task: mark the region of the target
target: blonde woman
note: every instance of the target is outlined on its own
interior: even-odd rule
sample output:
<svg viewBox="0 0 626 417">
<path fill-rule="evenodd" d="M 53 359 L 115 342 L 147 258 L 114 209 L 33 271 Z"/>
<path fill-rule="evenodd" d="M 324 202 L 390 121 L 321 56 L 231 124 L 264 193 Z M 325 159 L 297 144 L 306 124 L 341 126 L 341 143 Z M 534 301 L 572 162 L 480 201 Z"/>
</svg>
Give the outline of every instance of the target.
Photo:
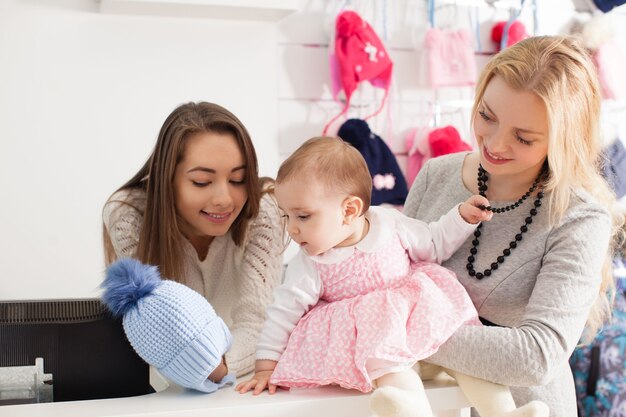
<svg viewBox="0 0 626 417">
<path fill-rule="evenodd" d="M 579 41 L 564 37 L 533 37 L 501 52 L 488 63 L 479 79 L 473 111 L 473 129 L 478 145 L 478 152 L 455 154 L 430 161 L 420 172 L 409 194 L 404 213 L 429 223 L 472 194 L 479 193 L 488 198 L 494 215 L 491 222 L 483 224 L 443 266 L 454 271 L 468 292 L 484 323 L 491 326 L 461 328 L 428 361 L 465 374 L 510 386 L 518 406 L 533 400 L 542 400 L 549 405 L 551 417 L 571 417 L 577 414 L 573 377 L 567 362 L 587 323 L 591 335 L 608 314 L 607 289 L 613 284 L 609 268 L 610 250 L 622 218 L 614 213 L 614 197 L 598 172 L 600 147 L 599 132 L 600 92 L 593 65 Z"/>
<path fill-rule="evenodd" d="M 187 285 L 205 297 L 229 327 L 233 335 L 233 346 L 226 355 L 224 367 L 238 375 L 251 371 L 254 366 L 255 345 L 264 317 L 265 306 L 271 301 L 273 288 L 279 283 L 282 270 L 283 231 L 278 210 L 273 199 L 264 193 L 258 175 L 257 159 L 249 134 L 243 125 L 231 112 L 216 104 L 201 102 L 181 105 L 168 116 L 162 127 L 152 154 L 138 173 L 111 196 L 105 205 L 103 214 L 105 252 L 107 264 L 120 257 L 133 257 L 144 263 L 158 266 L 162 275 Z"/>
</svg>

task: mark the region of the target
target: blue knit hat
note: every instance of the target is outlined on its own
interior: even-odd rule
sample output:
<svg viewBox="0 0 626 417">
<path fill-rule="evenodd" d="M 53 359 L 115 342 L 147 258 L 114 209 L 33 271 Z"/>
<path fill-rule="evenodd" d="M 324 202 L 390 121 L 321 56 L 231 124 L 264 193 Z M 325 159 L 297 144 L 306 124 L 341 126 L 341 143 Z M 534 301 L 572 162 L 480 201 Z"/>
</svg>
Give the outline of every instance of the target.
<svg viewBox="0 0 626 417">
<path fill-rule="evenodd" d="M 208 393 L 213 392 L 228 383 L 234 383 L 234 375 L 229 374 L 216 384 L 207 379 L 220 363 L 224 354 L 232 345 L 232 337 L 228 328 L 205 298 L 185 285 L 173 281 L 161 280 L 157 267 L 145 265 L 134 259 L 124 258 L 110 265 L 102 286 L 105 290 L 102 299 L 112 313 L 117 316 L 123 315 L 123 327 L 129 341 L 139 356 L 169 379 L 181 386 Z"/>
<path fill-rule="evenodd" d="M 355 147 L 363 156 L 367 164 L 373 183 L 371 205 L 379 205 L 385 203 L 396 205 L 404 205 L 408 192 L 406 181 L 393 152 L 381 138 L 372 132 L 366 121 L 359 119 L 348 119 L 340 128 L 337 134 L 341 139 Z"/>
</svg>

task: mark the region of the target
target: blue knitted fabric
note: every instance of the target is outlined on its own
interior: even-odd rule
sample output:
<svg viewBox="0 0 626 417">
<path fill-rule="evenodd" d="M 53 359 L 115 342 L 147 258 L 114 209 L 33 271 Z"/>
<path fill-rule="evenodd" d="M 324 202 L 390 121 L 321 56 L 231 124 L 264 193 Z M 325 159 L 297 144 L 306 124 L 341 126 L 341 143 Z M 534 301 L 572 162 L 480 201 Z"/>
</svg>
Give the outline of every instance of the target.
<svg viewBox="0 0 626 417">
<path fill-rule="evenodd" d="M 396 205 L 403 205 L 409 192 L 404 176 L 392 151 L 382 139 L 372 132 L 366 121 L 359 119 L 348 119 L 340 128 L 337 134 L 341 139 L 355 147 L 364 157 L 373 180 L 371 205 L 379 205 L 385 203 Z"/>
<path fill-rule="evenodd" d="M 603 155 L 605 159 L 605 163 L 603 167 L 603 174 L 605 178 L 614 191 L 618 199 L 626 195 L 626 149 L 621 139 L 617 137 L 611 144 L 603 149 Z"/>
<path fill-rule="evenodd" d="M 223 355 L 232 345 L 232 337 L 228 328 L 205 298 L 185 285 L 172 281 L 157 281 L 153 289 L 148 292 L 144 291 L 122 311 L 124 330 L 129 341 L 140 357 L 156 368 L 167 378 L 184 387 L 206 392 L 213 392 L 225 384 L 234 382 L 234 375 L 229 375 L 217 384 L 206 379 L 220 363 Z M 115 312 L 116 302 L 127 295 L 134 296 L 133 291 L 147 281 L 144 277 L 148 272 L 155 274 L 156 268 L 140 264 L 137 260 L 123 259 L 110 266 L 103 286 L 106 290 L 102 300 Z M 126 285 L 121 291 L 119 285 Z"/>
</svg>

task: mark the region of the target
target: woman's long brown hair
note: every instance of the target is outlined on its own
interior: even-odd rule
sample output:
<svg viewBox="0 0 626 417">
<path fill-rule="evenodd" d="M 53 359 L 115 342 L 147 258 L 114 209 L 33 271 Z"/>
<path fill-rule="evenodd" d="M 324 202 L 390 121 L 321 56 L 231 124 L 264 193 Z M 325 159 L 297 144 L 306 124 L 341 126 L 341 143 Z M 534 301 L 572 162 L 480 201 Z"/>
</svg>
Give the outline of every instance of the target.
<svg viewBox="0 0 626 417">
<path fill-rule="evenodd" d="M 247 201 L 238 217 L 233 223 L 230 230 L 233 241 L 239 246 L 243 244 L 249 220 L 258 215 L 261 193 L 257 157 L 249 133 L 239 119 L 226 109 L 216 104 L 205 102 L 183 104 L 177 108 L 168 116 L 161 129 L 154 149 L 147 162 L 132 178 L 116 191 L 138 189 L 146 192 L 146 203 L 136 256 L 141 262 L 158 266 L 163 276 L 180 282 L 184 282 L 183 244 L 185 238 L 181 232 L 179 218 L 175 209 L 174 179 L 176 167 L 183 157 L 186 139 L 192 135 L 205 132 L 233 135 L 240 148 L 245 162 Z M 105 258 L 107 265 L 117 258 L 105 226 L 103 232 L 104 236 Z M 137 207 L 131 199 L 122 203 Z"/>
</svg>

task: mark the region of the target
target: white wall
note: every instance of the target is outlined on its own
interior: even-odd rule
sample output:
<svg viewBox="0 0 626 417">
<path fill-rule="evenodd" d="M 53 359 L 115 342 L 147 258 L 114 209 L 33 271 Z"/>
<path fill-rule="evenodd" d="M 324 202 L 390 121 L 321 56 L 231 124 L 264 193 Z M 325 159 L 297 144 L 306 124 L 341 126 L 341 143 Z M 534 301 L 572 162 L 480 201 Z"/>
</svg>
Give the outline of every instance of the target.
<svg viewBox="0 0 626 417">
<path fill-rule="evenodd" d="M 94 296 L 104 270 L 101 239 L 101 208 L 108 195 L 130 177 L 148 157 L 163 119 L 179 104 L 188 101 L 205 100 L 220 103 L 238 115 L 250 130 L 259 155 L 261 174 L 274 176 L 280 160 L 306 139 L 320 133 L 325 122 L 340 109 L 330 96 L 327 57 L 328 35 L 326 29 L 343 0 L 307 0 L 300 11 L 279 22 L 101 14 L 96 0 L 0 0 L 0 299 L 67 298 Z M 425 121 L 423 103 L 432 96 L 419 84 L 420 60 L 411 37 L 425 28 L 423 0 L 389 0 L 386 43 L 396 67 L 392 98 L 393 129 L 390 138 L 383 134 L 388 126 L 385 116 L 374 119 L 371 126 L 402 154 L 405 131 Z M 570 0 L 538 0 L 540 11 L 538 34 L 560 33 L 575 12 Z M 363 0 L 350 2 L 382 33 L 381 0 Z M 508 9 L 479 8 L 484 50 L 491 48 L 487 40 L 490 20 L 507 17 Z M 455 124 L 461 131 L 468 132 L 463 111 L 449 114 L 442 122 Z M 471 90 L 442 92 L 441 98 L 471 97 Z M 374 106 L 367 89 L 356 97 L 368 106 Z M 455 19 L 467 26 L 468 14 L 461 8 Z M 370 110 L 366 107 L 351 111 L 350 116 L 362 116 Z M 532 31 L 530 10 L 525 11 L 523 20 Z"/>
<path fill-rule="evenodd" d="M 249 129 L 258 150 L 261 174 L 274 175 L 278 160 L 275 128 L 277 121 L 276 23 L 267 22 L 109 15 L 99 13 L 96 0 L 0 0 L 0 299 L 91 296 L 102 278 L 101 207 L 110 193 L 133 175 L 149 155 L 161 124 L 170 111 L 183 102 L 201 100 L 214 101 L 232 110 Z"/>
</svg>

